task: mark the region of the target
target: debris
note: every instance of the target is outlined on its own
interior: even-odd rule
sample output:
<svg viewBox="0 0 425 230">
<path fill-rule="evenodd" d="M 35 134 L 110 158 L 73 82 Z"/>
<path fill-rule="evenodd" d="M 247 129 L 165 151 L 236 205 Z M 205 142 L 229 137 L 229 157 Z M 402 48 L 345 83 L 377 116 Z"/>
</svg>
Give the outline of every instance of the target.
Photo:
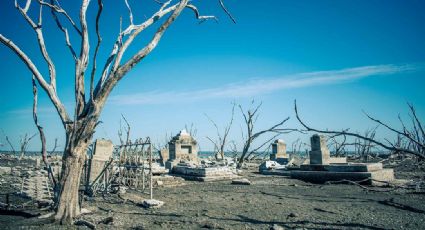
<svg viewBox="0 0 425 230">
<path fill-rule="evenodd" d="M 74 224 L 78 226 L 85 226 L 91 229 L 95 229 L 96 227 L 96 225 L 95 224 L 85 220 L 81 219 L 74 222 Z"/>
<path fill-rule="evenodd" d="M 259 170 L 260 174 L 261 172 L 270 170 L 275 169 L 285 169 L 286 167 L 286 165 L 282 165 L 275 161 L 266 161 L 261 164 L 260 163 Z"/>
<path fill-rule="evenodd" d="M 292 212 L 287 216 L 290 217 L 298 217 L 298 214 Z"/>
<path fill-rule="evenodd" d="M 284 230 L 284 228 L 276 224 L 274 224 L 271 228 L 270 226 L 270 230 Z"/>
<path fill-rule="evenodd" d="M 126 191 L 128 188 L 124 186 L 120 186 L 118 192 L 118 193 L 122 195 L 126 193 Z"/>
<path fill-rule="evenodd" d="M 40 213 L 36 213 L 28 211 L 20 210 L 16 210 L 6 209 L 0 208 L 0 215 L 18 216 L 24 217 L 25 218 L 29 218 L 36 217 L 40 215 Z"/>
<path fill-rule="evenodd" d="M 12 170 L 11 171 L 11 167 L 0 167 L 0 175 L 5 174 L 11 174 Z"/>
<path fill-rule="evenodd" d="M 251 183 L 251 181 L 247 180 L 249 179 L 243 178 L 241 179 L 236 179 L 232 180 L 232 184 L 241 185 L 250 185 Z"/>
<path fill-rule="evenodd" d="M 113 217 L 111 216 L 109 217 L 108 217 L 102 220 L 98 221 L 98 224 L 107 224 L 105 225 L 112 223 L 113 221 Z"/>
<path fill-rule="evenodd" d="M 88 209 L 84 208 L 81 208 L 81 212 L 80 213 L 81 215 L 88 214 L 92 213 L 92 211 Z"/>
<path fill-rule="evenodd" d="M 159 208 L 164 205 L 164 202 L 162 201 L 157 200 L 153 199 L 147 199 L 142 202 L 142 207 L 147 208 Z"/>
<path fill-rule="evenodd" d="M 52 212 L 45 214 L 38 217 L 40 219 L 44 219 L 52 217 L 55 213 L 56 212 Z"/>
</svg>

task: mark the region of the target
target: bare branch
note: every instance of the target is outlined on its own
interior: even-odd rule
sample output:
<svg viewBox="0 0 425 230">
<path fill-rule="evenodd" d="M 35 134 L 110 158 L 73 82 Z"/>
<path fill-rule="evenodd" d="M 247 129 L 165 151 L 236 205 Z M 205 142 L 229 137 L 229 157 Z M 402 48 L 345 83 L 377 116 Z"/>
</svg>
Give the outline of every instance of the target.
<svg viewBox="0 0 425 230">
<path fill-rule="evenodd" d="M 40 85 L 48 95 L 50 99 L 54 105 L 61 119 L 64 126 L 70 121 L 69 115 L 67 113 L 64 106 L 59 99 L 56 93 L 56 89 L 50 85 L 46 82 L 42 75 L 29 57 L 14 43 L 11 40 L 0 34 L 0 41 L 5 45 L 11 49 L 26 65 L 33 74 L 37 80 Z"/>
<path fill-rule="evenodd" d="M 100 35 L 99 28 L 99 23 L 101 14 L 103 9 L 103 5 L 102 0 L 98 0 L 98 11 L 96 17 L 96 27 L 97 43 L 94 54 L 93 59 L 93 65 L 91 73 L 90 88 L 90 95 L 91 101 L 93 104 L 94 100 L 94 80 L 96 69 L 96 64 L 98 51 L 101 43 L 102 39 Z"/>
<path fill-rule="evenodd" d="M 121 59 L 123 53 L 128 46 L 138 34 L 142 31 L 149 25 L 156 21 L 163 16 L 174 9 L 173 13 L 169 17 L 159 28 L 152 39 L 144 48 L 140 50 L 122 66 L 115 70 L 114 71 L 115 67 L 112 68 L 112 72 L 114 73 L 114 77 L 108 78 L 98 94 L 97 95 L 97 99 L 105 98 L 111 91 L 120 79 L 138 63 L 145 57 L 155 48 L 162 37 L 164 33 L 180 14 L 187 4 L 188 0 L 182 0 L 179 4 L 169 7 L 163 10 L 158 12 L 139 27 L 133 32 L 124 44 L 120 50 L 115 60 L 114 66 L 117 66 Z"/>
<path fill-rule="evenodd" d="M 35 77 L 33 75 L 32 79 L 33 93 L 33 119 L 36 126 L 39 132 L 40 139 L 41 143 L 41 149 L 42 159 L 47 169 L 51 179 L 52 179 L 55 188 L 57 184 L 55 178 L 51 169 L 50 163 L 48 161 L 47 156 L 46 143 L 46 139 L 43 128 L 39 123 L 38 120 L 37 111 L 37 107 L 38 97 L 36 81 Z M 54 149 L 56 148 L 57 144 L 57 139 L 55 139 L 55 145 Z"/>
<path fill-rule="evenodd" d="M 56 72 L 54 64 L 51 59 L 47 51 L 45 42 L 44 41 L 44 37 L 41 24 L 42 20 L 41 21 L 42 15 L 40 10 L 40 15 L 39 24 L 37 25 L 34 23 L 32 19 L 28 16 L 27 12 L 18 5 L 17 1 L 15 1 L 15 6 L 21 14 L 24 17 L 35 32 L 37 37 L 38 42 L 41 53 L 45 61 L 48 66 L 50 79 L 50 85 L 54 88 L 56 88 Z"/>
<path fill-rule="evenodd" d="M 16 155 L 16 152 L 10 140 L 9 141 L 9 137 L 5 134 L 3 128 L 2 130 L 3 134 L 5 137 L 6 141 L 12 150 L 13 154 Z"/>
<path fill-rule="evenodd" d="M 415 121 L 416 121 L 417 125 L 419 128 L 421 132 L 422 136 L 422 141 L 425 141 L 425 134 L 424 129 L 416 114 L 415 108 L 414 108 L 412 104 L 408 103 L 409 108 Z"/>
<path fill-rule="evenodd" d="M 260 103 L 252 109 L 249 109 L 245 112 L 240 104 L 239 107 L 244 118 L 247 131 L 245 135 L 244 145 L 241 156 L 238 163 L 238 167 L 241 167 L 245 159 L 255 151 L 261 148 L 268 143 L 275 137 L 283 133 L 297 131 L 296 129 L 288 129 L 278 128 L 281 126 L 290 118 L 288 117 L 280 122 L 274 125 L 267 129 L 256 132 L 254 132 L 254 126 L 259 114 L 257 114 L 262 104 Z M 250 151 L 252 143 L 260 136 L 267 133 L 274 133 L 274 137 L 261 144 L 260 147 L 252 151 Z M 251 106 L 254 106 L 254 101 L 252 101 Z"/>
<path fill-rule="evenodd" d="M 51 12 L 52 16 L 56 23 L 56 24 L 60 30 L 64 33 L 65 38 L 65 42 L 68 48 L 69 49 L 74 60 L 75 61 L 77 61 L 77 57 L 76 53 L 71 44 L 68 31 L 64 26 L 63 27 L 59 19 L 56 14 L 57 11 L 53 8 L 51 6 Z M 53 0 L 50 0 L 52 4 L 53 4 Z"/>
<path fill-rule="evenodd" d="M 33 93 L 33 119 L 36 126 L 39 132 L 41 144 L 41 150 L 42 158 L 47 167 L 48 164 L 47 161 L 46 140 L 45 135 L 44 133 L 43 128 L 39 123 L 38 121 L 37 110 L 37 101 L 38 97 L 37 90 L 37 86 L 35 81 L 35 77 L 33 75 L 32 79 Z"/>
<path fill-rule="evenodd" d="M 128 0 L 124 0 L 127 8 L 129 12 L 129 17 L 130 25 L 134 25 L 133 21 L 133 17 L 132 10 L 128 2 Z"/>
<path fill-rule="evenodd" d="M 60 14 L 64 15 L 76 31 L 80 36 L 82 36 L 82 32 L 81 31 L 77 26 L 76 24 L 72 19 L 67 12 L 58 5 L 51 4 L 43 1 L 42 0 L 38 0 L 39 4 L 49 7 L 53 10 Z"/>
<path fill-rule="evenodd" d="M 31 0 L 27 0 L 26 4 L 23 10 L 26 14 L 27 13 L 29 9 L 31 2 Z M 15 3 L 16 5 L 16 0 Z"/>
<path fill-rule="evenodd" d="M 415 138 L 411 137 L 412 136 L 407 134 L 409 133 L 401 132 L 399 131 L 382 122 L 381 121 L 370 116 L 366 113 L 364 112 L 367 117 L 371 120 L 381 125 L 382 125 L 391 131 L 392 131 L 403 136 L 404 136 L 413 142 L 415 142 L 417 144 L 423 146 L 421 147 L 425 147 L 425 146 L 416 140 Z"/>
<path fill-rule="evenodd" d="M 365 140 L 375 144 L 385 149 L 396 152 L 402 152 L 409 153 L 416 156 L 424 160 L 425 156 L 419 152 L 405 148 L 401 148 L 393 146 L 389 146 L 381 142 L 377 141 L 372 138 L 367 137 L 356 133 L 352 133 L 344 130 L 343 131 L 339 131 L 321 130 L 315 129 L 308 126 L 303 122 L 299 116 L 297 108 L 296 99 L 294 103 L 294 108 L 296 115 L 297 120 L 298 120 L 303 127 L 307 129 L 307 131 L 311 131 L 328 134 L 339 134 L 351 136 L 359 138 L 363 140 Z"/>
<path fill-rule="evenodd" d="M 190 9 L 195 13 L 195 17 L 199 20 L 200 20 L 200 24 L 201 23 L 207 20 L 211 19 L 216 21 L 217 23 L 218 21 L 217 17 L 214 16 L 200 15 L 199 11 L 196 6 L 192 5 L 193 4 L 188 4 L 186 7 Z"/>
<path fill-rule="evenodd" d="M 91 0 L 83 0 L 80 10 L 80 19 L 81 31 L 82 33 L 80 54 L 76 64 L 75 79 L 75 99 L 76 103 L 75 110 L 75 116 L 77 117 L 81 116 L 84 110 L 85 104 L 85 73 L 88 65 L 89 51 L 89 40 L 88 27 L 86 18 L 86 14 L 90 1 Z"/>
<path fill-rule="evenodd" d="M 129 36 L 119 49 L 117 54 L 112 68 L 112 72 L 115 72 L 118 68 L 121 62 L 123 55 L 127 49 L 133 41 L 140 33 L 167 14 L 174 11 L 167 21 L 161 25 L 160 29 L 158 29 L 150 43 L 143 48 L 126 63 L 130 64 L 129 62 L 131 61 L 136 63 L 153 50 L 161 38 L 163 33 L 181 12 L 183 8 L 179 8 L 179 11 L 177 11 L 178 6 L 183 7 L 187 4 L 188 0 L 181 1 L 180 4 L 176 4 L 167 8 L 166 8 L 171 2 L 171 0 L 163 4 L 163 5 L 158 12 L 157 12 L 143 23 L 139 25 L 135 25 L 131 24 L 120 34 L 118 41 L 122 41 L 123 36 L 129 35 Z M 138 58 L 138 53 L 145 54 L 143 57 Z M 128 72 L 132 66 L 128 66 Z M 150 49 L 146 49 L 151 46 L 154 46 Z"/>
<path fill-rule="evenodd" d="M 227 9 L 224 4 L 223 0 L 219 0 L 219 2 L 222 8 L 225 12 L 236 25 L 236 21 L 235 19 Z"/>
</svg>

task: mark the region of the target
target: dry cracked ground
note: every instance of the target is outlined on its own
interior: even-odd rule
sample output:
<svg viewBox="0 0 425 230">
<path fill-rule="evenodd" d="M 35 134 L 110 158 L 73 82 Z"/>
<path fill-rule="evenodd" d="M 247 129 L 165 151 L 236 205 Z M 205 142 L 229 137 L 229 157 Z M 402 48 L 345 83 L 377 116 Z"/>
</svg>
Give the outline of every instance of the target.
<svg viewBox="0 0 425 230">
<path fill-rule="evenodd" d="M 149 195 L 136 191 L 129 191 L 120 197 L 113 195 L 99 196 L 85 200 L 83 206 L 93 212 L 80 218 L 97 224 L 96 229 L 254 229 L 409 229 L 425 229 L 425 193 L 412 190 L 385 188 L 373 188 L 365 189 L 355 185 L 340 184 L 324 185 L 310 184 L 280 176 L 266 176 L 258 174 L 253 169 L 245 172 L 244 177 L 251 181 L 252 185 L 232 185 L 229 181 L 209 182 L 196 182 L 186 181 L 183 185 L 171 187 L 160 187 L 154 189 L 154 198 L 166 202 L 162 208 L 151 210 L 145 209 L 138 204 Z M 0 228 L 11 229 L 21 228 L 30 229 L 59 229 L 88 228 L 85 226 L 59 226 L 53 223 L 49 219 L 27 218 L 14 216 L 0 215 Z M 397 173 L 397 177 L 413 177 L 423 179 L 423 173 L 410 173 Z M 106 224 L 98 222 L 110 216 L 113 221 Z"/>
</svg>

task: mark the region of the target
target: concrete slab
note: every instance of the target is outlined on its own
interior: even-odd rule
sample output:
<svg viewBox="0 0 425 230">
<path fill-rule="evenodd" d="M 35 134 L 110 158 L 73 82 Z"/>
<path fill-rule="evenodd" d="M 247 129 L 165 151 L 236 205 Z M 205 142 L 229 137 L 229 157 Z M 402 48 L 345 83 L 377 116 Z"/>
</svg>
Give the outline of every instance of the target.
<svg viewBox="0 0 425 230">
<path fill-rule="evenodd" d="M 282 169 L 270 169 L 272 170 L 262 171 L 261 174 L 266 175 L 272 175 L 285 176 L 289 176 L 287 177 L 291 176 L 291 171 L 286 170 Z"/>
<path fill-rule="evenodd" d="M 347 157 L 330 157 L 329 162 L 331 164 L 343 164 L 347 163 Z"/>
<path fill-rule="evenodd" d="M 382 163 L 349 163 L 347 164 L 342 164 L 320 165 L 301 165 L 300 168 L 301 171 L 321 171 L 340 172 L 369 172 L 378 171 L 383 169 L 383 167 Z"/>
<path fill-rule="evenodd" d="M 172 175 L 181 177 L 187 180 L 204 181 L 226 180 L 231 179 L 237 178 L 236 170 L 234 167 L 224 166 L 203 167 L 201 166 L 185 163 L 180 163 L 173 167 L 172 171 Z"/>
<path fill-rule="evenodd" d="M 373 180 L 382 181 L 390 181 L 394 180 L 394 173 L 393 169 L 382 169 L 382 170 L 367 172 L 346 172 L 324 171 L 302 171 L 296 170 L 290 171 L 291 178 L 310 182 L 315 183 L 324 183 L 328 181 L 338 181 L 342 180 L 359 181 L 364 181 L 363 184 L 376 184 Z"/>
</svg>

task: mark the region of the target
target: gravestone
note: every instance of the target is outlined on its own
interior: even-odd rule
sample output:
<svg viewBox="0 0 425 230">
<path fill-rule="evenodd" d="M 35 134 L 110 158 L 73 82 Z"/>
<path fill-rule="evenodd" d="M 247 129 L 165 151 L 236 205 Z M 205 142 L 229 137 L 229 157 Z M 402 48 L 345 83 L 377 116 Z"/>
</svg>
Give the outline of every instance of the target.
<svg viewBox="0 0 425 230">
<path fill-rule="evenodd" d="M 166 148 L 162 148 L 160 151 L 160 156 L 161 164 L 164 166 L 167 161 L 168 161 L 169 157 L 169 150 Z"/>
<path fill-rule="evenodd" d="M 41 159 L 37 157 L 35 160 L 35 168 L 38 169 L 40 168 L 41 163 Z"/>
<path fill-rule="evenodd" d="M 277 140 L 275 140 L 274 143 L 270 144 L 272 145 L 272 152 L 270 155 L 270 160 L 279 162 L 281 164 L 288 161 L 288 156 L 286 152 L 286 144 L 283 140 L 279 139 Z"/>
<path fill-rule="evenodd" d="M 112 158 L 113 148 L 113 143 L 109 140 L 101 139 L 97 139 L 94 145 L 93 153 L 92 157 L 89 161 L 89 165 L 88 182 L 91 183 L 98 177 L 104 168 L 107 162 Z"/>
<path fill-rule="evenodd" d="M 330 152 L 327 147 L 326 142 L 326 137 L 322 135 L 315 134 L 310 138 L 311 142 L 310 160 L 310 164 L 315 165 L 329 165 L 330 159 Z"/>
</svg>

